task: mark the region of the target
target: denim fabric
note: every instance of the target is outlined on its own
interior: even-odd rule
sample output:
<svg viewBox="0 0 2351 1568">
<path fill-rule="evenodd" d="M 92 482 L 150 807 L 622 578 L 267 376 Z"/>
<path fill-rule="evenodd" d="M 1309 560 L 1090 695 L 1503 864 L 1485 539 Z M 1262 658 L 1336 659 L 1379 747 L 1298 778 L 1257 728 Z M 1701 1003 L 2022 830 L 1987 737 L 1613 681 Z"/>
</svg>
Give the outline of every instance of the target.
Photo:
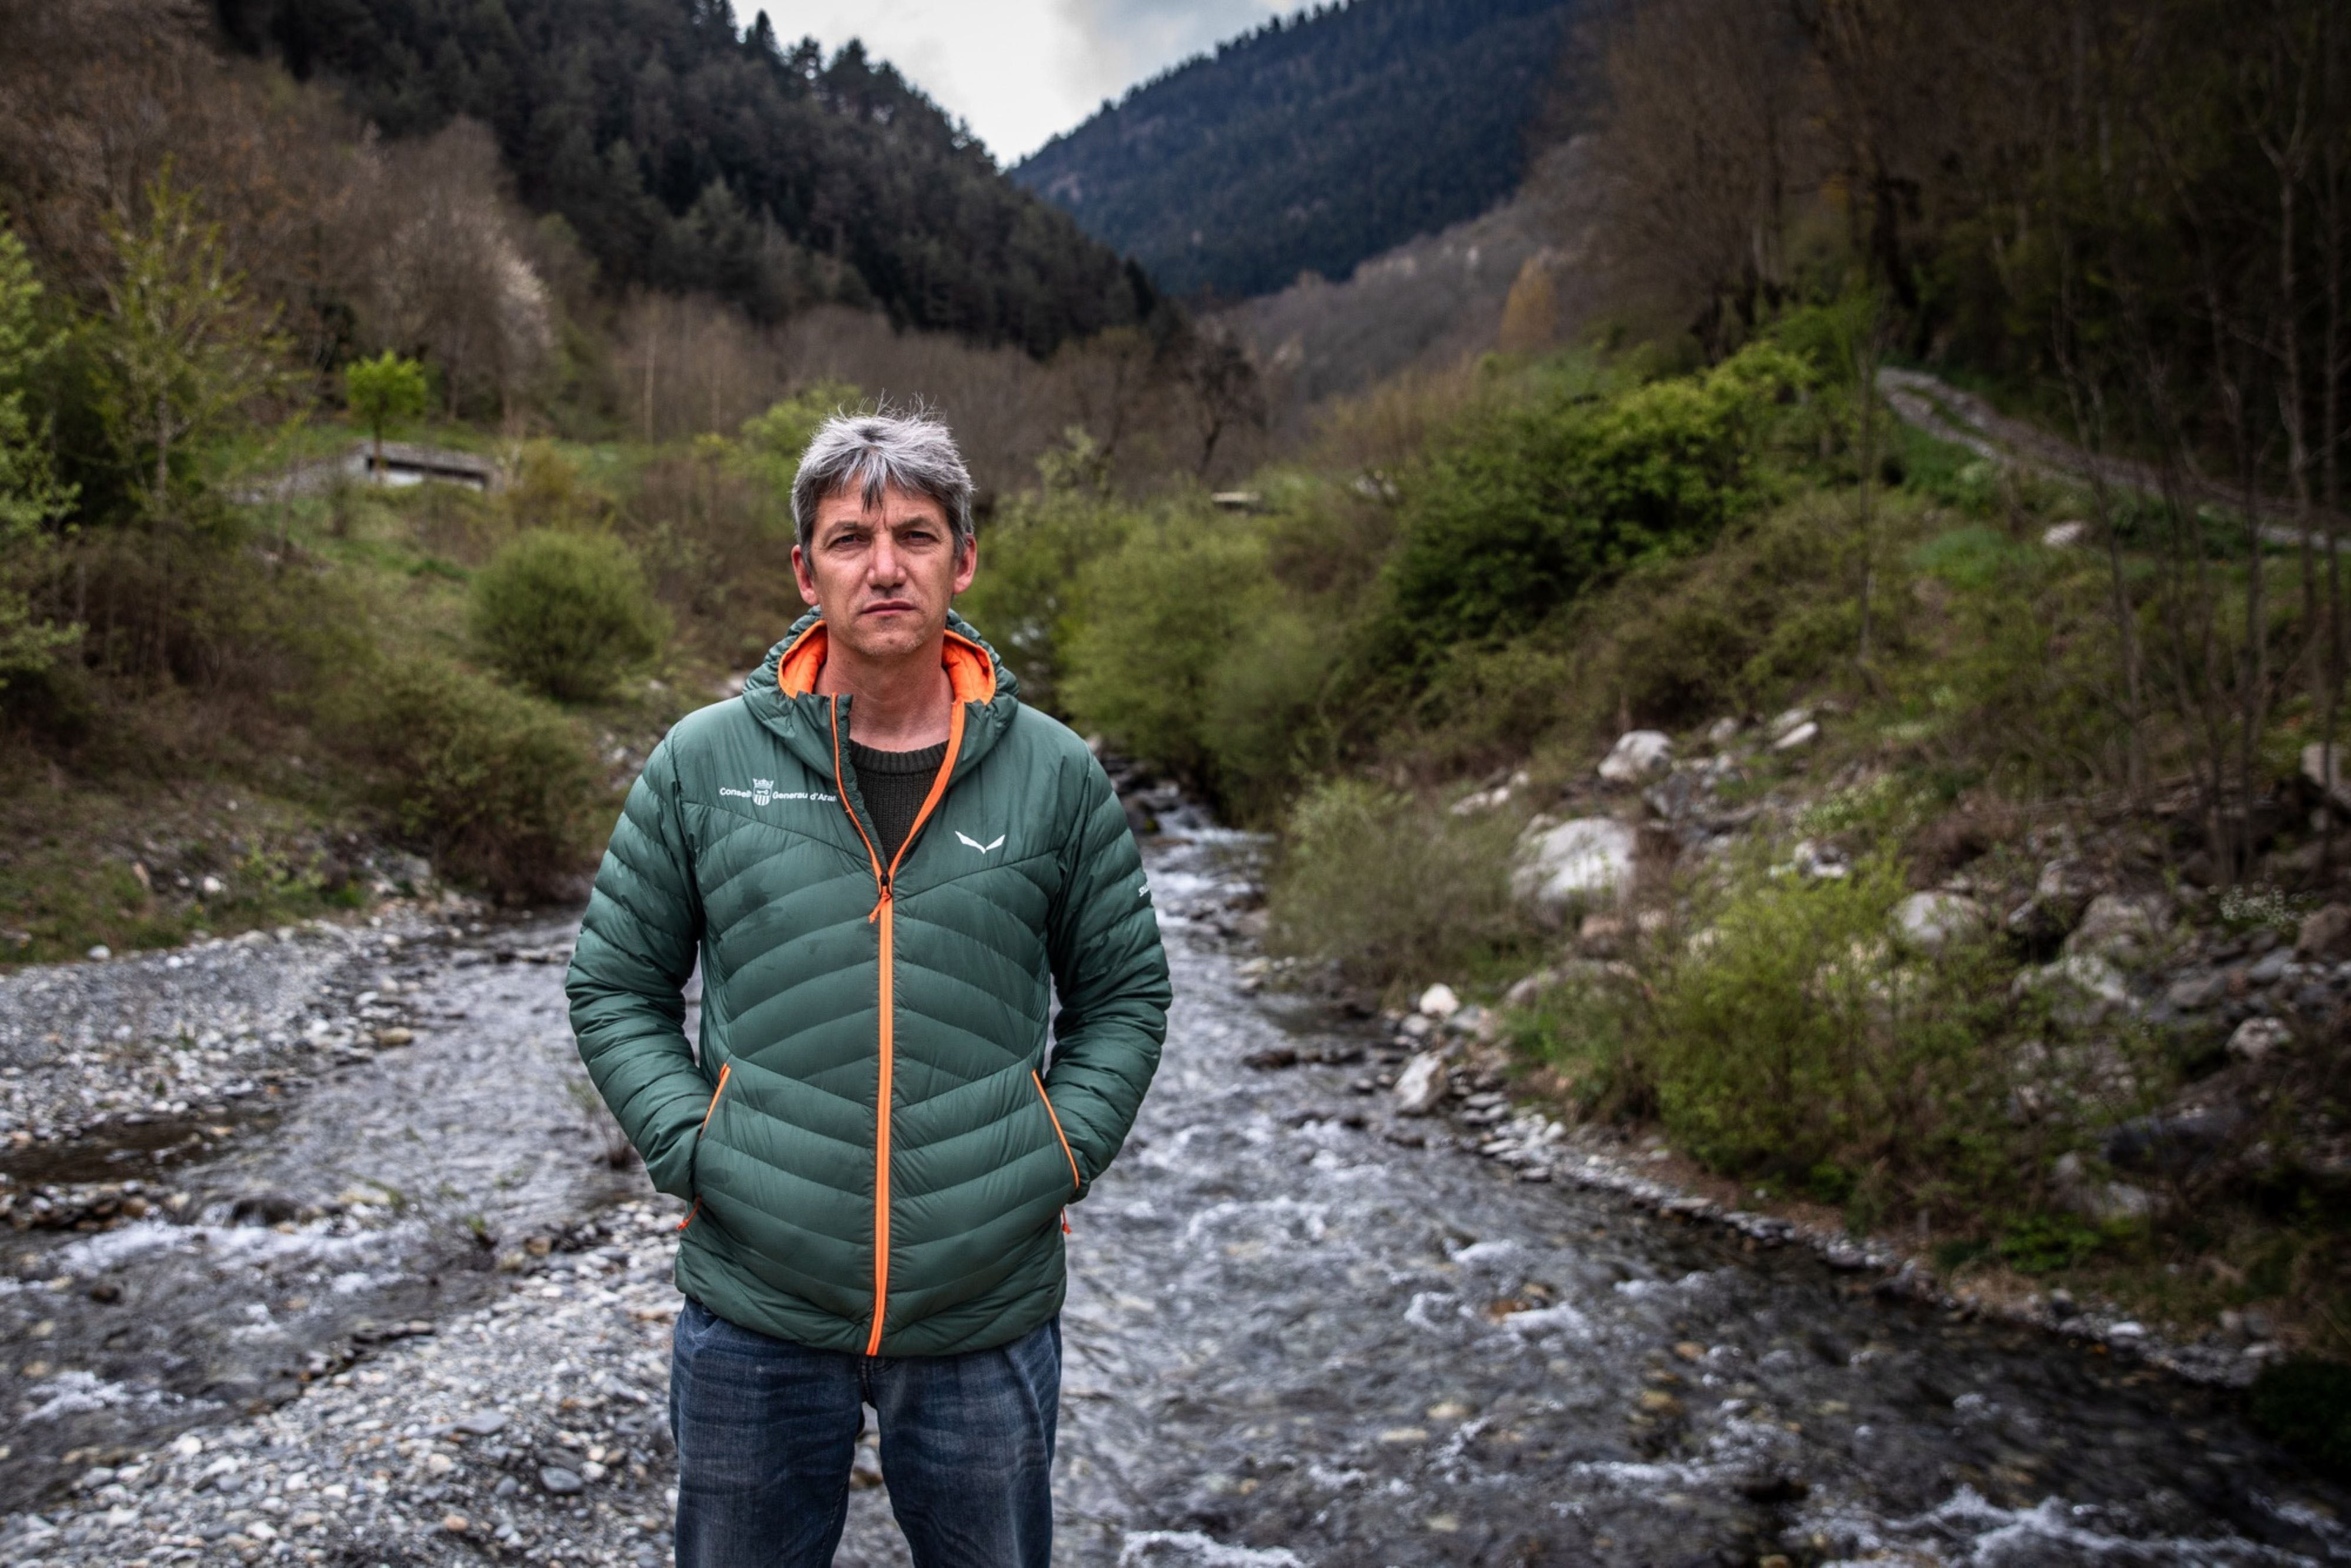
<svg viewBox="0 0 2351 1568">
<path fill-rule="evenodd" d="M 852 1467 L 865 1404 L 877 1411 L 882 1470 L 893 1508 L 917 1568 L 1047 1568 L 1051 1550 L 1050 1478 L 1055 1436 L 1061 1352 L 1058 1317 L 1008 1345 L 948 1356 L 887 1358 L 811 1349 L 767 1336 L 719 1318 L 690 1298 L 682 1306 L 674 1338 L 669 1414 L 678 1449 L 679 1488 L 675 1534 L 677 1568 L 822 1568 L 831 1563 L 844 1526 Z"/>
</svg>

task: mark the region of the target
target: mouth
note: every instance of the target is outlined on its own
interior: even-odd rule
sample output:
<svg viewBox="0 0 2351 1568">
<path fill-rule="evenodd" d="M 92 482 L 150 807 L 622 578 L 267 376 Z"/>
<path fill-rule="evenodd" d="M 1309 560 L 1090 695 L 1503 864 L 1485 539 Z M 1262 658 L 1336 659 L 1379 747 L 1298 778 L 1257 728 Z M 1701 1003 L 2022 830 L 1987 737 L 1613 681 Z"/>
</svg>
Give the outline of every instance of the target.
<svg viewBox="0 0 2351 1568">
<path fill-rule="evenodd" d="M 861 611 L 861 615 L 869 617 L 917 613 L 917 607 L 909 601 L 895 600 L 886 600 L 869 604 Z"/>
</svg>

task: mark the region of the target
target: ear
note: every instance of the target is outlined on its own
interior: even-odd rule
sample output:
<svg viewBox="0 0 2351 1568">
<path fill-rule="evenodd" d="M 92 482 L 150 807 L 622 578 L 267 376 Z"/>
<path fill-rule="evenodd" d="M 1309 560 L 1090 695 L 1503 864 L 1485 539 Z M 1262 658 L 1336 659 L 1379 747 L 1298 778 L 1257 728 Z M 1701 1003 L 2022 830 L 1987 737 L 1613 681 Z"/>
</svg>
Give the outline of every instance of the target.
<svg viewBox="0 0 2351 1568">
<path fill-rule="evenodd" d="M 959 550 L 953 580 L 953 594 L 959 595 L 967 590 L 975 577 L 977 568 L 977 544 L 975 536 Z"/>
<path fill-rule="evenodd" d="M 806 603 L 815 607 L 820 601 L 816 583 L 801 548 L 796 543 L 790 551 L 790 560 L 799 589 Z"/>
</svg>

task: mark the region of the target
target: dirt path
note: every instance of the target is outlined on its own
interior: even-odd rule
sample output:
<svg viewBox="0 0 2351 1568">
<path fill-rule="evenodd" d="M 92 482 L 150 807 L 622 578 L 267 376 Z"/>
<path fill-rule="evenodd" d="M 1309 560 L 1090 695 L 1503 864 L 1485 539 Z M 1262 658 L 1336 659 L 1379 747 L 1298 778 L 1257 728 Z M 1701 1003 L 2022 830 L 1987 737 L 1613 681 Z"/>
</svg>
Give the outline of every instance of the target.
<svg viewBox="0 0 2351 1568">
<path fill-rule="evenodd" d="M 2001 414 L 1988 401 L 1923 371 L 1886 367 L 1878 371 L 1876 383 L 1887 403 L 1905 423 L 1938 438 L 1958 444 L 1999 465 L 2067 483 L 2086 484 L 2101 481 L 2110 489 L 2148 497 L 2166 494 L 2167 476 L 2154 465 L 2110 455 L 2095 455 L 2026 422 Z M 2258 514 L 2269 520 L 2262 529 L 2262 542 L 2273 547 L 2299 547 L 2302 537 L 2292 499 L 2263 496 L 2257 504 Z M 2201 504 L 2234 510 L 2242 507 L 2242 493 L 2192 476 L 2181 482 L 2186 493 Z M 2314 528 L 2322 537 L 2331 518 L 2338 532 L 2351 521 L 2314 508 Z"/>
</svg>

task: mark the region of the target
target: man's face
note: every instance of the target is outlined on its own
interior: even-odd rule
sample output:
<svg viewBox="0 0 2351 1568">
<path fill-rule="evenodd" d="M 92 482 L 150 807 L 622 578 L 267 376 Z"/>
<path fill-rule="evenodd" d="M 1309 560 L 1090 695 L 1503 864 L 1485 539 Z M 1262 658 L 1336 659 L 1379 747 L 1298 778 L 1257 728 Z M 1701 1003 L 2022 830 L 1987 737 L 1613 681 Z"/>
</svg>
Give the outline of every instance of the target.
<svg viewBox="0 0 2351 1568">
<path fill-rule="evenodd" d="M 889 486 L 871 509 L 855 488 L 837 492 L 820 502 L 809 547 L 792 549 L 793 566 L 803 598 L 823 613 L 831 636 L 857 654 L 878 661 L 900 658 L 920 652 L 942 632 L 952 599 L 970 585 L 976 568 L 976 545 L 958 551 L 945 511 L 936 501 Z"/>
</svg>

